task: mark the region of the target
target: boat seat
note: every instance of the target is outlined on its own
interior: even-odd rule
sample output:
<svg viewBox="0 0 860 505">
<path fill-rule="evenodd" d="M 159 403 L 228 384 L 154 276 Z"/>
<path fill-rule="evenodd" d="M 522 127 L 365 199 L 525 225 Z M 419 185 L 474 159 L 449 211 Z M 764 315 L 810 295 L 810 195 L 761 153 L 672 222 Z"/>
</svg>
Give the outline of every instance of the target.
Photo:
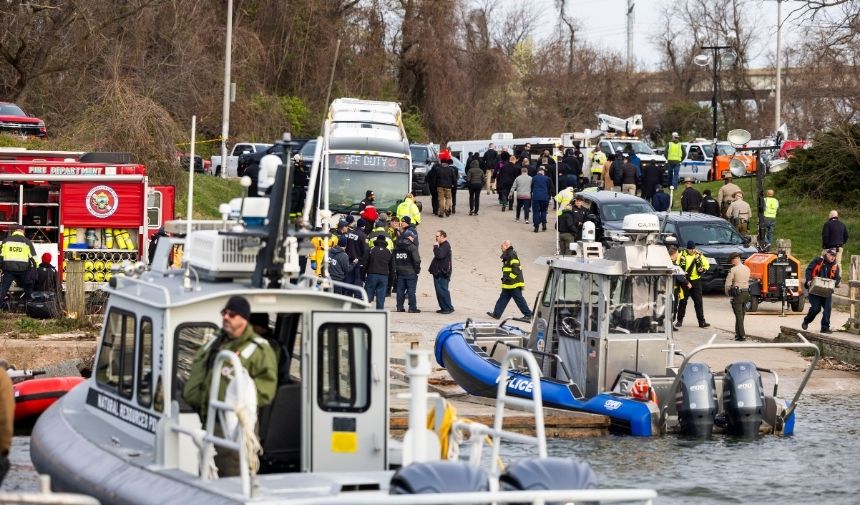
<svg viewBox="0 0 860 505">
<path fill-rule="evenodd" d="M 280 385 L 277 389 L 272 403 L 259 409 L 259 431 L 263 454 L 261 458 L 261 473 L 299 471 L 301 459 L 301 445 L 302 391 L 300 382 L 291 382 Z"/>
</svg>

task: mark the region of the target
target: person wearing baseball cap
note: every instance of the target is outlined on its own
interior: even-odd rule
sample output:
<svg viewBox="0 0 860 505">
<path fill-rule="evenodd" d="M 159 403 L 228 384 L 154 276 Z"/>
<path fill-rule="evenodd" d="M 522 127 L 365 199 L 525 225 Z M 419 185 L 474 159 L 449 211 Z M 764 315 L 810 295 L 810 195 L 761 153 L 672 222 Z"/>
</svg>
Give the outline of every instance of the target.
<svg viewBox="0 0 860 505">
<path fill-rule="evenodd" d="M 275 396 L 278 374 L 276 354 L 267 340 L 255 333 L 250 323 L 252 311 L 248 300 L 241 296 L 231 296 L 221 312 L 222 320 L 222 328 L 215 339 L 200 349 L 193 359 L 190 376 L 183 388 L 183 398 L 191 407 L 196 408 L 204 424 L 208 409 L 209 393 L 213 375 L 213 367 L 216 355 L 223 350 L 236 353 L 242 365 L 256 386 L 258 408 L 270 404 Z M 219 476 L 236 476 L 240 474 L 238 452 L 219 449 L 215 459 L 219 472 Z M 228 387 L 234 375 L 230 372 L 228 364 L 224 369 L 217 371 L 222 374 L 218 398 L 223 401 Z M 216 434 L 223 434 L 223 429 L 216 420 Z"/>
<path fill-rule="evenodd" d="M 805 273 L 805 285 L 810 305 L 809 310 L 802 322 L 802 329 L 806 330 L 818 314 L 822 311 L 821 327 L 820 332 L 827 334 L 832 333 L 830 326 L 830 319 L 832 304 L 832 293 L 826 294 L 821 293 L 815 294 L 810 290 L 815 278 L 831 279 L 835 281 L 835 287 L 839 287 L 841 280 L 841 269 L 837 259 L 837 249 L 830 248 L 825 250 L 821 256 L 812 260 L 807 267 Z"/>
<path fill-rule="evenodd" d="M 688 281 L 688 286 L 681 286 L 682 293 L 679 300 L 675 326 L 680 327 L 686 314 L 687 301 L 692 297 L 696 314 L 700 328 L 706 328 L 710 326 L 706 321 L 704 316 L 702 294 L 701 275 L 710 268 L 709 260 L 697 249 L 694 241 L 690 240 L 686 245 L 686 249 L 680 252 L 677 257 L 676 264 L 683 270 Z"/>
<path fill-rule="evenodd" d="M 679 136 L 677 132 L 673 132 L 671 140 L 667 143 L 666 152 L 667 167 L 669 176 L 669 183 L 672 188 L 678 187 L 680 178 L 680 165 L 683 159 L 683 149 L 681 144 L 679 141 Z"/>
</svg>

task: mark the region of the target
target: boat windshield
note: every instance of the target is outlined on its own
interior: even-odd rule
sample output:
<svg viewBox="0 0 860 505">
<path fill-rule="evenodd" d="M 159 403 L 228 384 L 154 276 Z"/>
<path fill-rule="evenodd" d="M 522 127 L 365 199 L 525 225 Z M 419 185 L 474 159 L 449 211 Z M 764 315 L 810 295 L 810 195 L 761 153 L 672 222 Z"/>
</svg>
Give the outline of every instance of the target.
<svg viewBox="0 0 860 505">
<path fill-rule="evenodd" d="M 667 288 L 667 277 L 652 275 L 615 276 L 610 279 L 609 322 L 609 334 L 618 334 L 664 333 L 665 329 L 664 325 L 666 312 L 667 296 L 671 296 Z"/>
<path fill-rule="evenodd" d="M 696 245 L 738 245 L 743 243 L 743 239 L 737 231 L 727 223 L 723 222 L 714 222 L 712 223 L 678 223 L 678 234 L 682 244 L 692 240 Z"/>
<path fill-rule="evenodd" d="M 358 204 L 366 196 L 366 191 L 372 189 L 376 196 L 375 204 L 378 209 L 393 209 L 402 200 L 409 190 L 410 174 L 410 163 L 408 159 L 388 156 L 341 154 L 331 154 L 329 158 L 329 206 L 332 211 L 343 212 L 358 210 Z"/>
</svg>

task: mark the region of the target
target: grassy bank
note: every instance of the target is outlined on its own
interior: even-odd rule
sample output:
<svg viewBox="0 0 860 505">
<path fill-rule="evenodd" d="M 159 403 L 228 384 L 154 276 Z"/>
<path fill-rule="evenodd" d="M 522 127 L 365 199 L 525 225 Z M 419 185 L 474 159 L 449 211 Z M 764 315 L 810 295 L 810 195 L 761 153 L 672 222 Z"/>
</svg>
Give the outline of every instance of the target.
<svg viewBox="0 0 860 505">
<path fill-rule="evenodd" d="M 197 219 L 219 219 L 218 206 L 222 203 L 228 203 L 230 199 L 240 197 L 244 192 L 237 179 L 225 179 L 207 175 L 195 174 L 194 181 L 194 200 L 193 217 Z M 188 179 L 187 173 L 183 173 L 180 183 L 176 190 L 176 215 L 185 217 L 187 213 Z"/>
<path fill-rule="evenodd" d="M 860 206 L 857 202 L 841 203 L 829 201 L 804 199 L 789 195 L 782 195 L 777 188 L 775 197 L 781 202 L 773 237 L 791 239 L 792 243 L 792 254 L 805 264 L 821 252 L 821 231 L 830 210 L 836 209 L 847 228 L 851 239 L 847 245 L 843 254 L 843 268 L 847 268 L 851 254 L 860 254 L 860 249 L 857 244 L 860 233 Z M 753 176 L 734 181 L 740 186 L 752 208 L 754 216 L 749 229 L 753 233 L 757 230 L 756 203 L 754 196 L 756 192 L 756 181 Z M 723 181 L 699 183 L 694 186 L 700 192 L 710 188 L 715 197 Z M 680 210 L 680 198 L 684 188 L 676 188 L 673 200 L 673 210 Z M 773 188 L 769 183 L 769 177 L 766 177 L 764 189 Z"/>
</svg>

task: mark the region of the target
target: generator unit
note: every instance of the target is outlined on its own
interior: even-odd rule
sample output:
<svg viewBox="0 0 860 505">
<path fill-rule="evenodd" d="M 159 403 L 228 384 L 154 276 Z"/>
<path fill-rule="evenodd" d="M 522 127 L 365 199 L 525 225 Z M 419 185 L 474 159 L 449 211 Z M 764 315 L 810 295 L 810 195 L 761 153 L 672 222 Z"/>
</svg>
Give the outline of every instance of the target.
<svg viewBox="0 0 860 505">
<path fill-rule="evenodd" d="M 805 296 L 803 286 L 803 272 L 799 261 L 794 257 L 781 250 L 776 253 L 756 253 L 746 259 L 744 263 L 750 270 L 750 301 L 746 309 L 750 311 L 756 311 L 760 302 L 784 302 L 795 312 L 803 312 L 805 303 Z"/>
</svg>

